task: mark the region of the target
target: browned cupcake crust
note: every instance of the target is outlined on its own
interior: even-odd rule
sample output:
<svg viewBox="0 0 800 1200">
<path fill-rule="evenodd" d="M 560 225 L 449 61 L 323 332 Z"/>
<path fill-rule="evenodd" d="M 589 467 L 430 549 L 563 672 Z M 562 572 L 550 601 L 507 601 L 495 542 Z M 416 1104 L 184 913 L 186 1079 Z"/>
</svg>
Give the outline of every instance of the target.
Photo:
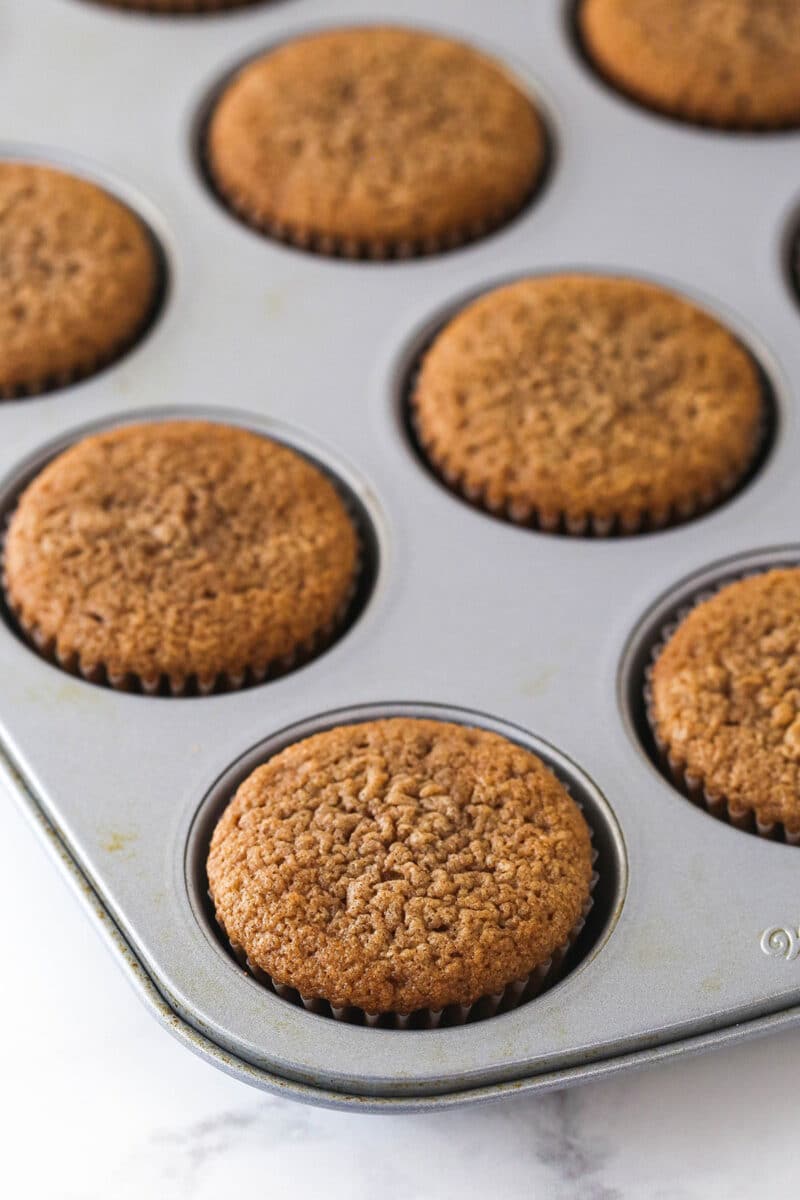
<svg viewBox="0 0 800 1200">
<path fill-rule="evenodd" d="M 695 779 L 712 801 L 725 801 L 732 813 L 752 812 L 762 826 L 781 825 L 789 832 L 800 832 L 800 568 L 774 569 L 725 586 L 715 596 L 698 604 L 681 623 L 657 659 L 652 672 L 650 714 L 656 737 L 676 769 Z"/>
<path fill-rule="evenodd" d="M 30 394 L 86 376 L 120 355 L 137 338 L 153 314 L 160 283 L 159 265 L 152 239 L 141 221 L 123 204 L 92 183 L 40 164 L 0 161 L 0 397 Z"/>
<path fill-rule="evenodd" d="M 394 718 L 334 728 L 290 746 L 252 773 L 241 785 L 213 833 L 207 873 L 218 919 L 232 942 L 276 982 L 337 1006 L 354 1006 L 368 1013 L 402 1013 L 471 1003 L 528 974 L 561 948 L 580 920 L 590 893 L 592 871 L 590 833 L 578 807 L 545 765 L 530 752 L 493 733 L 433 720 Z"/>
<path fill-rule="evenodd" d="M 166 680 L 174 694 L 196 684 L 203 691 L 257 679 L 312 652 L 340 623 L 354 589 L 358 559 L 357 535 L 343 502 L 326 476 L 293 450 L 243 429 L 200 421 L 175 421 L 127 426 L 84 439 L 53 460 L 26 489 L 11 520 L 5 547 L 5 583 L 8 601 L 28 635 L 61 663 L 93 678 L 104 673 L 115 687 L 134 683 L 152 691 Z"/>
<path fill-rule="evenodd" d="M 436 338 L 424 358 L 412 397 L 412 412 L 419 440 L 434 467 L 452 487 L 489 510 L 537 527 L 581 533 L 633 532 L 662 526 L 706 509 L 732 490 L 750 468 L 761 444 L 765 412 L 761 381 L 751 357 L 723 326 L 690 303 L 663 288 L 629 279 L 575 274 L 529 278 L 486 294 L 463 309 Z"/>
<path fill-rule="evenodd" d="M 436 251 L 480 235 L 509 219 L 528 200 L 544 169 L 546 152 L 545 128 L 531 102 L 499 65 L 466 45 L 426 33 L 386 27 L 360 27 L 321 33 L 289 42 L 246 65 L 223 91 L 209 122 L 206 147 L 209 172 L 217 190 L 241 217 L 271 235 L 325 252 L 378 257 Z"/>
<path fill-rule="evenodd" d="M 716 127 L 743 130 L 788 128 L 800 125 L 800 8 L 794 0 L 582 0 L 578 12 L 579 31 L 586 51 L 601 73 L 615 86 L 639 102 L 671 116 Z"/>
</svg>

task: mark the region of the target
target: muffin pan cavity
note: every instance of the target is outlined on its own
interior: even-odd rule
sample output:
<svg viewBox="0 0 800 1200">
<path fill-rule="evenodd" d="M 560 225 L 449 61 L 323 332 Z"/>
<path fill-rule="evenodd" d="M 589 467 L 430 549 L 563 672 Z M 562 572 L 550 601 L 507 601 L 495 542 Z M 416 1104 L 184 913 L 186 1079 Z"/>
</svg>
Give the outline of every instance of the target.
<svg viewBox="0 0 800 1200">
<path fill-rule="evenodd" d="M 0 148 L 0 247 L 4 260 L 0 307 L 3 349 L 0 358 L 0 401 L 36 398 L 90 380 L 121 361 L 147 339 L 163 312 L 169 285 L 168 259 L 164 246 L 149 218 L 139 210 L 137 199 L 128 197 L 81 161 L 75 169 L 67 156 L 4 144 Z"/>
<path fill-rule="evenodd" d="M 709 796 L 702 784 L 673 759 L 656 734 L 651 710 L 652 702 L 651 674 L 654 663 L 684 619 L 701 603 L 713 597 L 728 585 L 778 568 L 797 567 L 800 562 L 800 547 L 788 546 L 744 554 L 715 564 L 680 582 L 657 602 L 642 619 L 627 645 L 621 664 L 619 687 L 624 719 L 628 729 L 655 768 L 685 798 L 719 820 L 739 830 L 795 846 L 800 845 L 800 834 L 787 829 L 779 822 L 761 823 L 752 811 L 735 811 L 725 796 Z"/>
<path fill-rule="evenodd" d="M 353 230 L 332 230 L 341 223 L 336 213 L 348 199 L 347 190 L 354 185 L 338 179 L 343 196 L 323 202 L 321 212 L 333 223 L 330 230 L 313 228 L 313 190 L 325 187 L 325 177 L 309 176 L 308 196 L 297 193 L 289 156 L 283 162 L 299 215 L 275 215 L 265 207 L 271 197 L 243 191 L 244 181 L 223 188 L 220 172 L 215 175 L 211 162 L 210 131 L 221 106 L 240 77 L 262 61 L 268 67 L 270 56 L 298 44 L 345 30 L 356 36 L 373 28 L 365 22 L 348 21 L 342 24 L 303 29 L 297 38 L 286 38 L 255 50 L 225 73 L 209 90 L 195 118 L 192 135 L 193 153 L 200 180 L 226 214 L 262 237 L 323 258 L 365 262 L 400 262 L 449 253 L 485 239 L 518 221 L 536 207 L 550 183 L 557 155 L 552 118 L 536 87 L 495 54 L 491 48 L 440 30 L 430 32 L 431 37 L 460 44 L 460 52 L 475 52 L 478 69 L 482 59 L 497 68 L 497 82 L 505 88 L 510 84 L 533 112 L 536 129 L 536 165 L 530 182 L 515 198 L 498 201 L 487 195 L 484 214 L 453 215 L 440 229 L 426 230 L 427 210 L 443 194 L 459 192 L 450 184 L 418 201 L 421 227 L 418 233 L 400 223 L 396 235 L 378 225 L 373 236 L 366 232 L 370 193 L 377 193 L 374 210 L 376 220 L 385 212 L 409 203 L 405 193 L 413 191 L 413 182 L 402 180 L 402 162 L 385 163 L 374 180 L 367 172 L 361 187 L 361 209 L 352 206 Z M 355 106 L 348 123 L 353 159 L 350 174 L 357 174 L 364 159 L 364 138 L 355 127 L 359 111 Z M 418 25 L 406 25 L 399 19 L 386 22 L 385 36 L 428 33 Z M 473 152 L 491 152 L 492 143 L 503 141 L 497 131 L 481 130 Z M 444 100 L 440 114 L 433 112 L 420 124 L 436 133 L 438 121 L 447 117 L 455 99 Z M 505 170 L 505 161 L 472 168 L 489 179 Z M 379 192 L 389 186 L 394 174 L 400 182 L 399 200 Z M 469 113 L 466 126 L 472 130 L 486 106 L 482 106 Z M 317 110 L 327 103 L 334 84 L 329 80 Z M 300 163 L 306 138 L 300 138 L 293 153 Z M 339 93 L 351 92 L 359 83 L 339 82 Z M 376 141 L 371 154 L 379 157 L 385 148 Z M 373 62 L 391 58 L 391 47 Z M 312 142 L 315 134 L 312 124 L 305 134 Z M 370 88 L 365 88 L 364 106 L 369 104 Z M 344 142 L 339 152 L 350 153 L 349 144 Z M 520 169 L 508 169 L 509 175 L 524 174 Z M 246 116 L 252 122 L 256 112 L 250 111 Z M 385 153 L 397 154 L 390 144 Z M 235 131 L 242 137 L 247 127 Z M 303 89 L 312 87 L 306 78 Z"/>
<path fill-rule="evenodd" d="M 189 409 L 172 412 L 152 411 L 128 415 L 111 423 L 102 423 L 79 430 L 40 449 L 12 473 L 0 490 L 0 521 L 4 546 L 12 516 L 25 489 L 57 455 L 89 436 L 132 425 L 156 425 L 161 422 L 203 421 L 247 429 L 293 450 L 322 473 L 332 483 L 354 527 L 358 545 L 356 573 L 345 613 L 337 618 L 331 630 L 316 634 L 301 648 L 271 660 L 265 669 L 246 670 L 234 679 L 221 673 L 206 681 L 193 672 L 178 680 L 163 673 L 149 680 L 130 673 L 114 678 L 104 665 L 88 667 L 76 653 L 62 654 L 54 637 L 44 637 L 37 628 L 23 629 L 20 615 L 10 599 L 4 567 L 0 614 L 14 634 L 29 648 L 58 669 L 90 683 L 119 691 L 172 698 L 200 697 L 245 689 L 271 682 L 314 661 L 352 629 L 368 604 L 379 570 L 378 536 L 375 523 L 363 499 L 340 471 L 314 448 L 308 448 L 301 437 L 289 429 L 264 427 L 264 423 L 215 410 Z"/>
<path fill-rule="evenodd" d="M 319 1016 L 368 1028 L 424 1031 L 479 1022 L 529 1004 L 594 958 L 611 934 L 622 908 L 627 885 L 627 862 L 622 834 L 607 800 L 585 773 L 565 756 L 527 731 L 481 714 L 436 704 L 370 704 L 316 716 L 276 733 L 242 755 L 216 781 L 203 800 L 189 834 L 186 855 L 186 884 L 193 913 L 208 939 L 221 947 L 226 960 L 236 970 L 245 970 L 284 1001 Z M 216 920 L 209 895 L 206 865 L 210 841 L 218 819 L 241 783 L 251 772 L 290 745 L 330 728 L 389 717 L 417 717 L 486 729 L 498 733 L 537 755 L 552 771 L 580 807 L 591 830 L 595 873 L 590 905 L 575 934 L 557 955 L 531 976 L 524 989 L 509 987 L 506 994 L 480 1000 L 469 1009 L 454 1005 L 434 1015 L 421 1010 L 398 1022 L 387 1015 L 377 1019 L 368 1019 L 356 1009 L 333 1009 L 327 1002 L 301 997 L 295 989 L 284 987 L 276 989 L 272 981 L 246 961 L 243 952 L 235 953 Z"/>
<path fill-rule="evenodd" d="M 779 426 L 779 409 L 776 391 L 765 367 L 746 340 L 708 306 L 685 295 L 678 288 L 632 273 L 628 275 L 603 271 L 582 272 L 568 268 L 561 272 L 535 272 L 494 281 L 488 286 L 445 306 L 414 332 L 395 368 L 398 426 L 417 463 L 450 495 L 475 511 L 525 529 L 551 534 L 600 540 L 622 538 L 674 529 L 703 517 L 725 505 L 742 493 L 764 468 L 774 448 Z M 449 325 L 476 302 L 529 279 L 546 282 L 551 274 L 567 279 L 587 274 L 598 281 L 617 280 L 654 286 L 694 306 L 731 334 L 749 359 L 760 386 L 761 418 L 754 451 L 748 466 L 731 485 L 717 486 L 711 495 L 688 496 L 686 503 L 674 502 L 656 514 L 638 510 L 622 518 L 593 514 L 572 518 L 563 512 L 542 513 L 528 503 L 521 508 L 512 502 L 494 499 L 455 476 L 451 477 L 436 466 L 422 442 L 418 418 L 414 410 L 414 397 L 426 356 Z M 485 429 L 476 429 L 476 438 L 485 434 Z"/>
<path fill-rule="evenodd" d="M 586 69 L 615 96 L 645 114 L 687 127 L 724 135 L 764 137 L 800 129 L 800 89 L 796 84 L 797 63 L 800 59 L 800 24 L 789 6 L 779 6 L 767 0 L 755 11 L 740 0 L 731 0 L 728 20 L 722 22 L 720 10 L 689 0 L 667 0 L 659 6 L 626 2 L 599 0 L 566 0 L 564 19 L 567 35 Z M 766 89 L 766 73 L 772 74 Z"/>
</svg>

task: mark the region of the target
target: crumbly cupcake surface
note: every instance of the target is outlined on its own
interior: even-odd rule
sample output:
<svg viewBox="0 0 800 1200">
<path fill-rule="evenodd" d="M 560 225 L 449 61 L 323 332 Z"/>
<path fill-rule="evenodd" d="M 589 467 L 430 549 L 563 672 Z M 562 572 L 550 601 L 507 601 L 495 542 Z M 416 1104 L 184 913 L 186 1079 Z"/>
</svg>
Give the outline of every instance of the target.
<svg viewBox="0 0 800 1200">
<path fill-rule="evenodd" d="M 503 222 L 525 203 L 543 171 L 546 149 L 544 128 L 531 102 L 496 63 L 463 44 L 428 34 L 394 28 L 364 27 L 321 33 L 287 43 L 245 66 L 224 91 L 213 112 L 207 132 L 207 164 L 216 187 L 233 209 L 252 223 L 287 240 L 360 255 L 434 250 L 474 237 Z"/>
<path fill-rule="evenodd" d="M 582 0 L 578 15 L 580 33 L 589 56 L 610 82 L 642 103 L 673 116 L 718 127 L 744 130 L 790 127 L 800 124 L 800 6 L 789 0 Z"/>
<path fill-rule="evenodd" d="M 151 238 L 140 220 L 127 207 L 90 182 L 42 165 L 5 161 L 0 165 L 0 397 L 32 393 L 85 376 L 119 355 L 137 337 L 152 314 L 159 284 L 159 267 Z"/>
<path fill-rule="evenodd" d="M 11 520 L 5 547 L 5 585 L 8 599 L 24 630 L 41 646 L 51 645 L 62 663 L 76 658 L 84 674 L 104 667 L 109 677 L 149 683 L 167 677 L 175 691 L 194 678 L 205 686 L 229 684 L 248 672 L 262 677 L 266 670 L 307 652 L 341 620 L 356 581 L 358 538 L 343 502 L 327 477 L 293 450 L 243 429 L 197 421 L 175 421 L 124 427 L 84 439 L 53 460 L 26 489 Z"/>
<path fill-rule="evenodd" d="M 217 915 L 232 942 L 275 981 L 336 1006 L 355 1006 L 367 1012 L 408 1012 L 473 1002 L 528 974 L 562 947 L 580 919 L 589 896 L 592 871 L 590 833 L 576 804 L 539 758 L 497 734 L 438 721 L 394 718 L 335 728 L 288 747 L 245 779 L 214 831 L 207 871 Z"/>
<path fill-rule="evenodd" d="M 699 781 L 710 798 L 726 800 L 732 810 L 754 813 L 765 826 L 777 822 L 791 831 L 800 830 L 800 568 L 776 569 L 731 584 L 692 610 L 669 640 L 653 667 L 650 717 L 657 737 L 677 766 Z"/>
<path fill-rule="evenodd" d="M 664 524 L 706 507 L 731 490 L 751 466 L 760 443 L 764 404 L 760 379 L 751 358 L 727 330 L 693 305 L 660 287 L 622 278 L 566 275 L 526 279 L 482 296 L 457 315 L 440 333 L 425 356 L 411 402 L 419 440 L 436 470 L 465 496 L 516 520 L 555 527 L 563 517 L 568 526 L 594 521 L 623 530 Z"/>
</svg>

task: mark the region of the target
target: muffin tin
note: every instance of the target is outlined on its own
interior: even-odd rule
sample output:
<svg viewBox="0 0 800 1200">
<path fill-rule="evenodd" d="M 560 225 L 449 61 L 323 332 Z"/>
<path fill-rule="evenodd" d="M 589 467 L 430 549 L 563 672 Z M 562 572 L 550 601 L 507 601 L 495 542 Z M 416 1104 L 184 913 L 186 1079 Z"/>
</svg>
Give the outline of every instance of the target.
<svg viewBox="0 0 800 1200">
<path fill-rule="evenodd" d="M 506 0 L 493 8 L 446 0 L 437 5 L 436 30 L 469 40 L 505 62 L 537 98 L 549 122 L 553 155 L 547 185 L 524 212 L 498 233 L 455 251 L 407 262 L 357 263 L 330 260 L 261 238 L 232 217 L 207 190 L 198 161 L 197 138 L 208 98 L 233 66 L 266 46 L 323 25 L 382 20 L 430 26 L 429 4 L 288 0 L 203 18 L 154 19 L 71 0 L 6 0 L 0 102 L 13 121 L 0 152 L 59 164 L 100 182 L 142 214 L 163 248 L 168 280 L 160 320 L 125 358 L 83 383 L 1 406 L 0 507 L 9 512 L 24 481 L 56 450 L 88 430 L 140 418 L 204 415 L 265 431 L 310 455 L 343 483 L 372 529 L 372 587 L 350 629 L 319 658 L 282 678 L 233 694 L 179 699 L 125 694 L 74 678 L 37 656 L 6 622 L 0 624 L 0 733 L 5 775 L 153 1012 L 188 1046 L 247 1082 L 322 1104 L 379 1110 L 437 1108 L 566 1084 L 800 1021 L 798 850 L 732 828 L 691 806 L 649 759 L 640 703 L 648 646 L 674 609 L 721 578 L 796 556 L 800 322 L 787 267 L 800 181 L 797 134 L 747 136 L 716 133 L 664 120 L 617 96 L 586 67 L 572 36 L 570 3 Z M 583 804 L 600 852 L 596 908 L 561 982 L 521 1008 L 462 1026 L 398 1031 L 335 1022 L 274 995 L 243 971 L 217 938 L 205 898 L 203 861 L 211 824 L 242 773 L 289 740 L 340 721 L 392 713 L 440 716 L 495 728 L 540 752 Z M 455 499 L 423 466 L 409 437 L 404 395 L 415 357 L 444 315 L 470 295 L 522 273 L 568 269 L 634 274 L 672 286 L 726 322 L 758 358 L 774 397 L 775 425 L 769 453 L 748 485 L 713 512 L 671 530 L 622 538 L 592 538 L 537 532 L 496 520 Z"/>
</svg>

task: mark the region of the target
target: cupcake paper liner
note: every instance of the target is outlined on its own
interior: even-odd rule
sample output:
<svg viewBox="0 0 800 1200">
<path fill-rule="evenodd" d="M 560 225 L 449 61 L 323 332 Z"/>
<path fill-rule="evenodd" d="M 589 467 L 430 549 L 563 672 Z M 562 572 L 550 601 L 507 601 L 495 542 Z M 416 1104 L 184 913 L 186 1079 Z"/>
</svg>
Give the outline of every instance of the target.
<svg viewBox="0 0 800 1200">
<path fill-rule="evenodd" d="M 546 167 L 532 190 L 521 201 L 483 220 L 436 237 L 427 237 L 397 239 L 379 238 L 371 239 L 331 235 L 279 221 L 254 206 L 234 189 L 225 186 L 213 171 L 204 138 L 201 148 L 201 164 L 205 178 L 212 191 L 231 214 L 259 233 L 282 243 L 320 256 L 358 261 L 399 261 L 434 255 L 459 248 L 487 236 L 512 220 L 532 202 L 547 175 Z"/>
<path fill-rule="evenodd" d="M 765 570 L 796 565 L 775 563 L 760 569 L 741 572 L 697 593 L 690 603 L 683 605 L 660 631 L 650 651 L 650 662 L 645 669 L 643 696 L 647 722 L 662 771 L 685 798 L 717 819 L 738 829 L 769 840 L 781 841 L 791 845 L 800 845 L 800 823 L 796 829 L 790 829 L 780 822 L 767 822 L 760 819 L 755 809 L 737 807 L 724 795 L 712 792 L 704 785 L 703 779 L 689 771 L 685 760 L 676 754 L 659 732 L 655 715 L 652 682 L 653 668 L 668 642 L 681 624 L 698 605 L 712 598 L 730 584 L 763 574 Z"/>
<path fill-rule="evenodd" d="M 281 676 L 312 660 L 329 647 L 346 626 L 348 613 L 356 591 L 355 582 L 339 614 L 309 640 L 287 653 L 264 664 L 248 666 L 245 670 L 237 673 L 220 672 L 206 677 L 191 673 L 184 676 L 172 676 L 162 673 L 148 678 L 132 672 L 114 673 L 104 663 L 89 663 L 81 659 L 77 651 L 65 654 L 58 650 L 56 637 L 45 635 L 37 625 L 26 622 L 23 613 L 13 604 L 4 573 L 2 580 L 6 603 L 23 637 L 44 659 L 68 674 L 80 677 L 89 682 L 120 691 L 179 698 L 197 695 L 205 696 L 241 690 Z"/>
<path fill-rule="evenodd" d="M 598 879 L 597 873 L 593 872 L 590 884 L 590 892 L 580 918 L 563 944 L 556 949 L 550 957 L 523 977 L 512 981 L 500 992 L 482 996 L 469 1005 L 451 1005 L 442 1009 L 423 1009 L 410 1013 L 370 1013 L 354 1006 L 334 1006 L 322 998 L 305 996 L 291 986 L 279 983 L 250 960 L 243 948 L 229 938 L 223 926 L 218 924 L 222 935 L 239 963 L 253 978 L 283 999 L 312 1013 L 339 1021 L 368 1027 L 403 1030 L 414 1029 L 424 1030 L 456 1026 L 478 1021 L 509 1011 L 535 998 L 554 985 L 560 979 L 568 955 L 583 930 L 593 904 L 592 892 Z"/>
<path fill-rule="evenodd" d="M 161 307 L 161 296 L 163 289 L 159 286 L 157 296 L 140 325 L 131 335 L 110 348 L 103 354 L 76 366 L 71 370 L 42 376 L 37 379 L 10 385 L 0 385 L 0 401 L 8 401 L 32 398 L 71 386 L 91 377 L 116 362 L 141 341 L 154 321 Z"/>
</svg>

